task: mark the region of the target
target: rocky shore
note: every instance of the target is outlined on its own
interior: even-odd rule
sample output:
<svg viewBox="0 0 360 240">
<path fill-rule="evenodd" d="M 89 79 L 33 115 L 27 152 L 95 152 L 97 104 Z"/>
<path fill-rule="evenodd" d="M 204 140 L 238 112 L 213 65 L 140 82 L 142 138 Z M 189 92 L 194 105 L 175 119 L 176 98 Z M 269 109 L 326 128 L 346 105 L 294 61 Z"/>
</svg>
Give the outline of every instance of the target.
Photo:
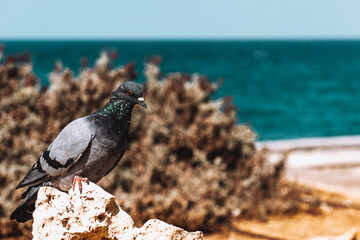
<svg viewBox="0 0 360 240">
<path fill-rule="evenodd" d="M 269 161 L 276 162 L 284 158 L 287 158 L 285 175 L 287 179 L 303 184 L 330 191 L 338 192 L 360 201 L 360 178 L 358 177 L 360 173 L 360 136 L 339 136 L 337 137 L 311 138 L 259 142 L 256 144 L 257 148 L 266 148 L 269 153 Z"/>
</svg>

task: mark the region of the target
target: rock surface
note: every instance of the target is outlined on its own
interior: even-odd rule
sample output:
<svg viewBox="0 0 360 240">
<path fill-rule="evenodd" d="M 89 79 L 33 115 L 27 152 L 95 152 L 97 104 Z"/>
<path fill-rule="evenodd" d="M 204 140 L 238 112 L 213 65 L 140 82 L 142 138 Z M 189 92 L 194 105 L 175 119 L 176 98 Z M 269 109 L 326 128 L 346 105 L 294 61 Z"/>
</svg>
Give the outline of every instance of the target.
<svg viewBox="0 0 360 240">
<path fill-rule="evenodd" d="M 134 223 L 131 217 L 116 204 L 115 197 L 102 189 L 95 184 L 90 182 L 88 185 L 84 183 L 82 193 L 80 193 L 77 187 L 70 190 L 68 194 L 50 187 L 44 187 L 40 189 L 36 204 L 36 209 L 33 215 L 34 219 L 33 228 L 33 239 L 96 239 L 122 239 L 143 240 L 158 239 L 165 240 L 169 239 L 200 240 L 204 238 L 202 232 L 189 232 L 159 220 L 153 219 L 148 221 L 140 228 L 134 227 Z"/>
</svg>

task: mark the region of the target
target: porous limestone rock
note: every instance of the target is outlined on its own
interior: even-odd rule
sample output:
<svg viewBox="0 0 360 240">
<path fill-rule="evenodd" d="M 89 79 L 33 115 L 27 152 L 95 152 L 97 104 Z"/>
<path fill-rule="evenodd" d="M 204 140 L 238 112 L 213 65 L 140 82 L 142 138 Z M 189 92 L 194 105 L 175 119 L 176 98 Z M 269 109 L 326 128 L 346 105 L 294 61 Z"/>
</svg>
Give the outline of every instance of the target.
<svg viewBox="0 0 360 240">
<path fill-rule="evenodd" d="M 174 239 L 179 240 L 201 240 L 203 236 L 202 232 L 189 232 L 159 220 L 153 219 L 148 221 L 140 228 L 134 227 L 134 223 L 131 217 L 116 204 L 114 196 L 108 193 L 95 184 L 90 182 L 89 184 L 83 183 L 83 189 L 81 194 L 77 186 L 68 193 L 62 192 L 54 188 L 48 187 L 44 187 L 40 189 L 36 203 L 36 208 L 33 214 L 34 219 L 33 226 L 33 239 L 49 239 L 53 240 L 60 239 L 74 239 L 78 240 L 83 239 L 110 239 L 153 240 L 157 239 L 166 240 Z"/>
</svg>

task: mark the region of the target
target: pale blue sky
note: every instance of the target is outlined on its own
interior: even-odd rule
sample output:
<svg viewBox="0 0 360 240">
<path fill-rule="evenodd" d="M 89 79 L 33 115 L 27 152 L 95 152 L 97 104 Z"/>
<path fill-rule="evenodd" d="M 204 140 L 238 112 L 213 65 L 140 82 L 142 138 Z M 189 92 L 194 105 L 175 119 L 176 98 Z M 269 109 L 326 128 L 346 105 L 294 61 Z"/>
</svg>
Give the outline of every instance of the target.
<svg viewBox="0 0 360 240">
<path fill-rule="evenodd" d="M 233 39 L 254 38 L 354 38 L 360 39 L 360 0 L 221 0 L 134 0 L 130 1 L 110 0 L 93 1 L 87 0 L 0 0 L 0 39 L 9 38 L 56 38 L 83 38 L 112 39 L 173 38 L 229 38 Z"/>
</svg>

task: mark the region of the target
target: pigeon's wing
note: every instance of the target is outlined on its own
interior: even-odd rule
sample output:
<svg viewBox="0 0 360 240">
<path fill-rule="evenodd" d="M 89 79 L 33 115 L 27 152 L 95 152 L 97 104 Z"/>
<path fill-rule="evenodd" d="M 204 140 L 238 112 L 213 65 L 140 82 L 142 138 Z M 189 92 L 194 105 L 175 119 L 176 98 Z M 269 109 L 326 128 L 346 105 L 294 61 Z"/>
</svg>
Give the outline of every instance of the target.
<svg viewBox="0 0 360 240">
<path fill-rule="evenodd" d="M 105 176 L 113 170 L 118 164 L 122 158 L 125 152 L 126 147 L 127 145 L 127 141 L 125 141 L 125 145 L 124 143 L 122 151 L 115 163 L 107 172 L 104 176 Z"/>
<path fill-rule="evenodd" d="M 28 186 L 33 186 L 49 180 L 50 179 L 56 176 L 64 175 L 70 167 L 74 165 L 90 145 L 95 135 L 95 129 L 91 127 L 90 122 L 85 118 L 80 118 L 73 121 L 66 126 L 49 146 L 42 154 L 24 178 L 19 184 L 17 188 Z"/>
</svg>

